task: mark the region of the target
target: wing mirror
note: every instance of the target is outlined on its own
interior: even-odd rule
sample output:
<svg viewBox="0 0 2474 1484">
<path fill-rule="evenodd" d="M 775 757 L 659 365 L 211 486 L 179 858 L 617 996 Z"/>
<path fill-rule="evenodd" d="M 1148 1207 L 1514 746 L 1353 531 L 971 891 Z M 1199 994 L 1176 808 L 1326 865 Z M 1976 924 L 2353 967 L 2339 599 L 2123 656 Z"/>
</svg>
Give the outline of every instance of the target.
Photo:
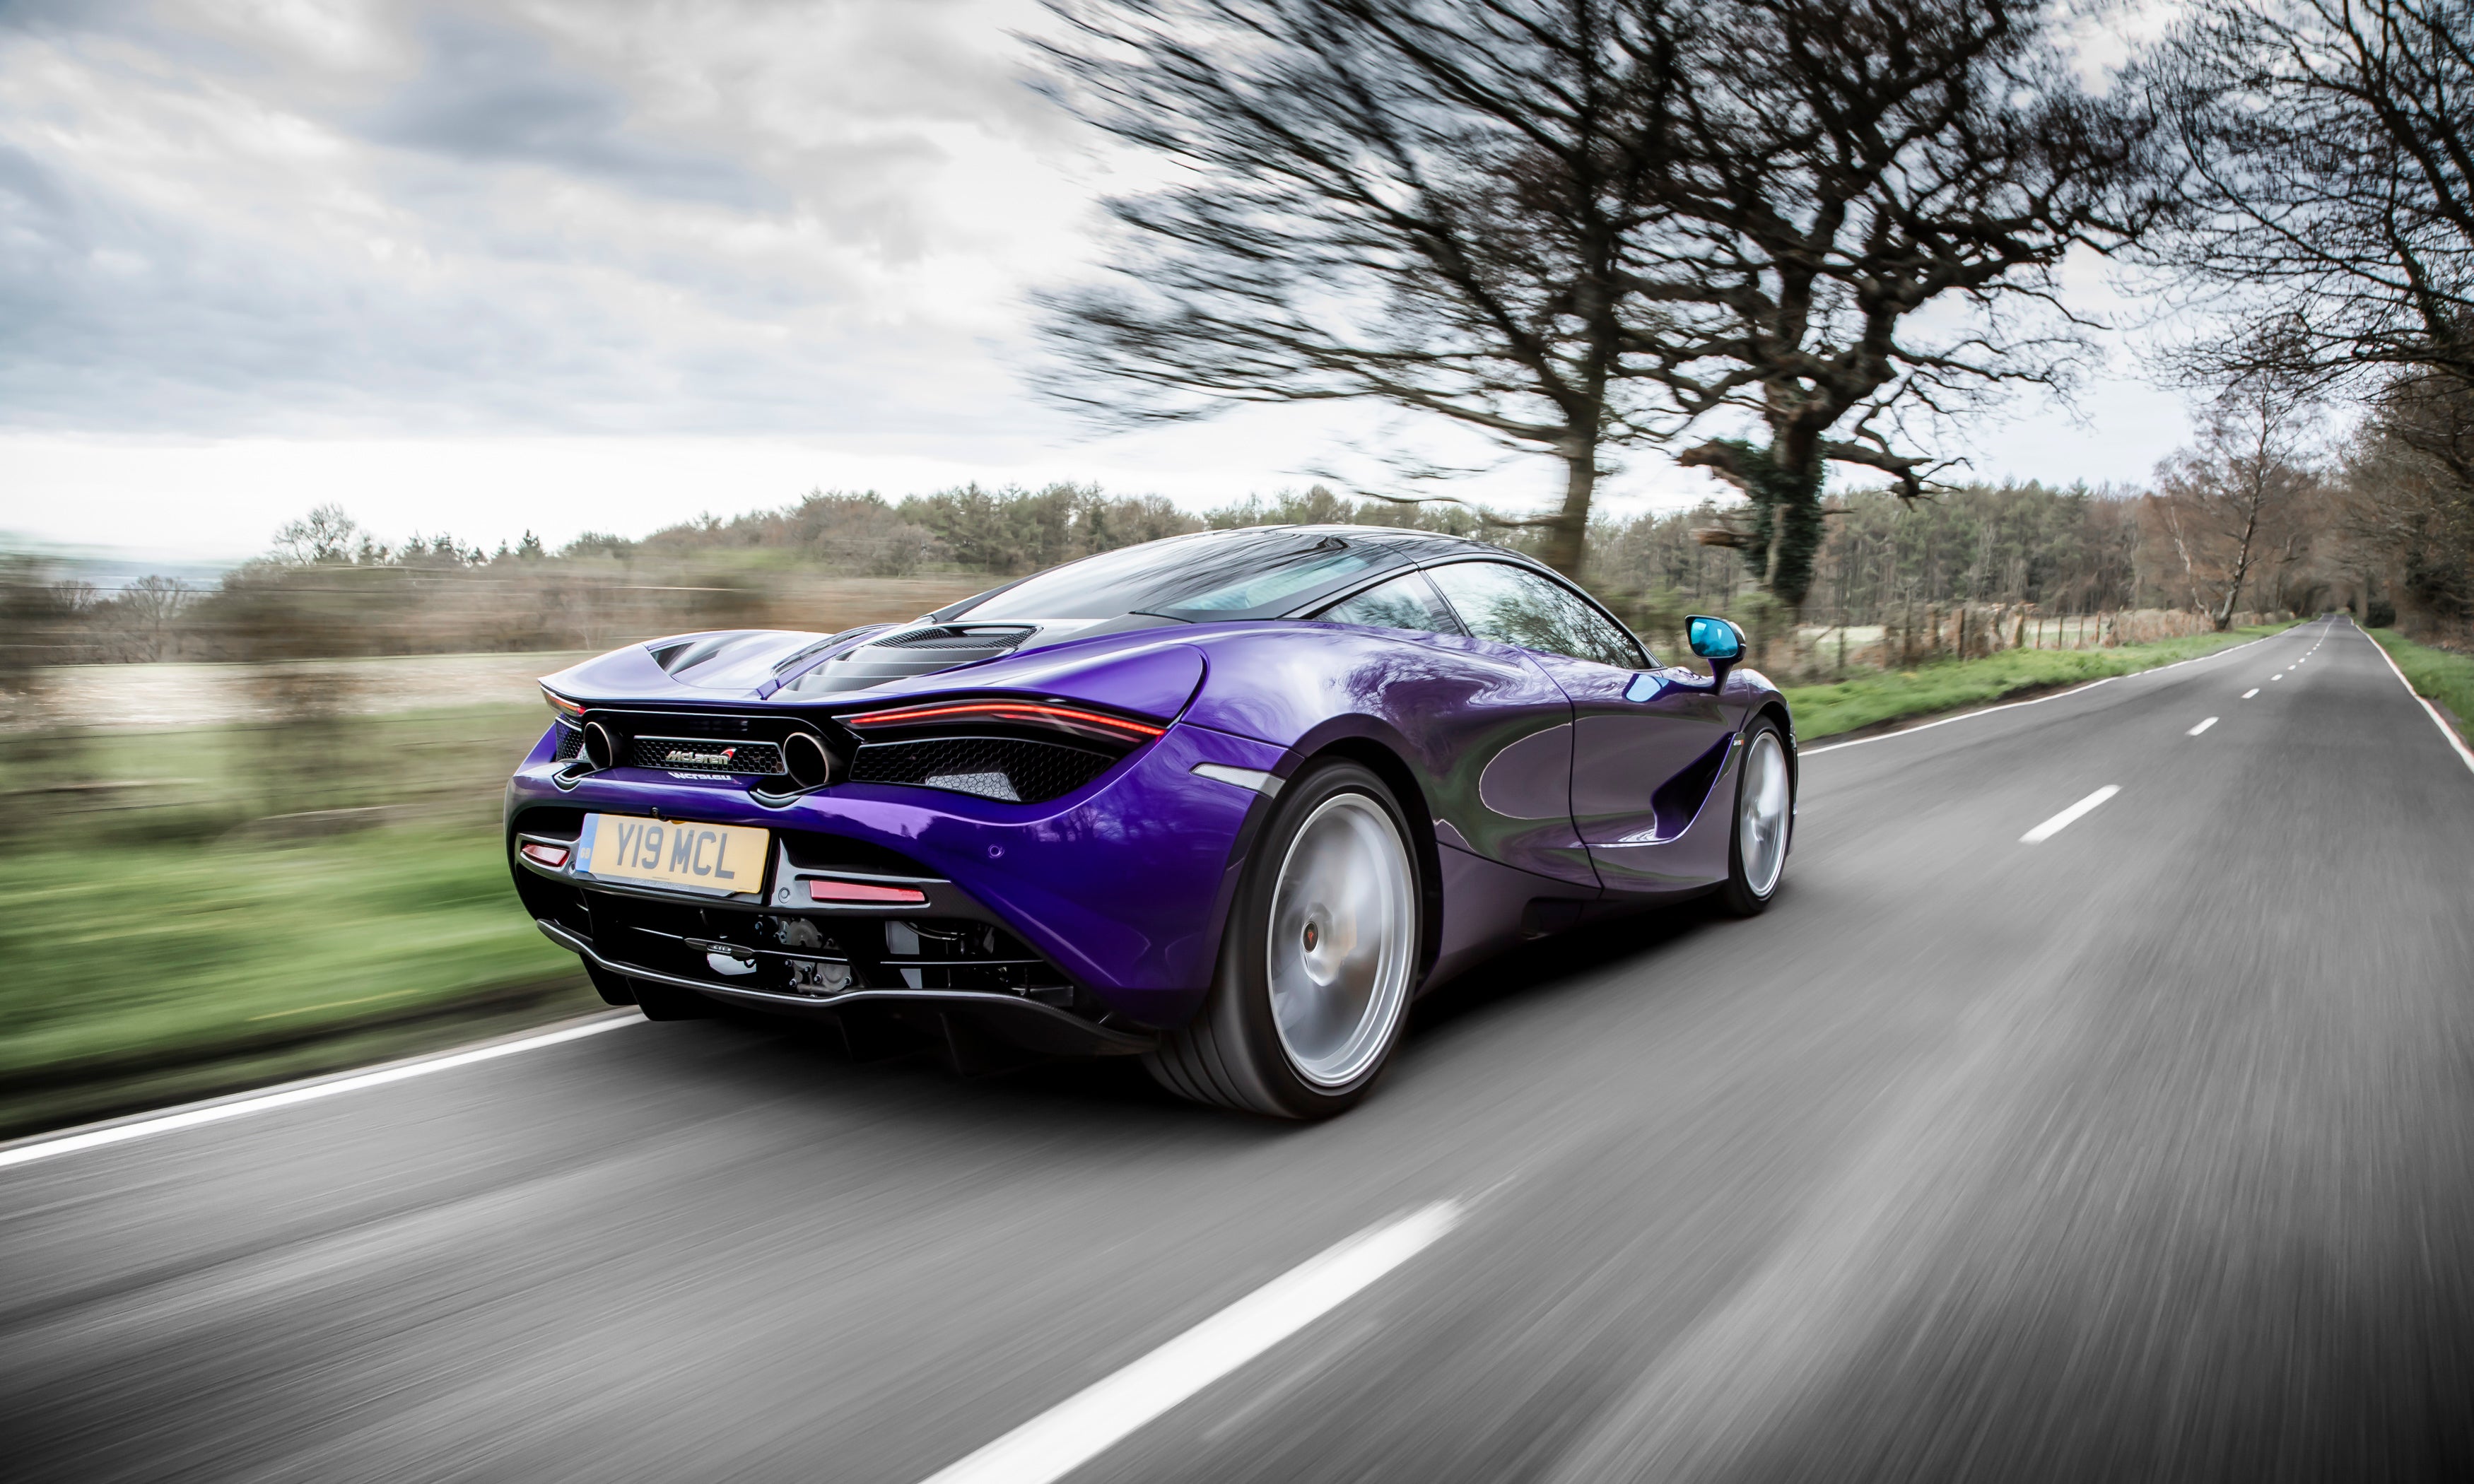
<svg viewBox="0 0 2474 1484">
<path fill-rule="evenodd" d="M 1743 658 L 1745 635 L 1736 625 L 1725 619 L 1705 615 L 1693 615 L 1687 619 L 1687 640 L 1692 653 L 1710 662 L 1713 689 L 1722 688 L 1728 672 Z"/>
</svg>

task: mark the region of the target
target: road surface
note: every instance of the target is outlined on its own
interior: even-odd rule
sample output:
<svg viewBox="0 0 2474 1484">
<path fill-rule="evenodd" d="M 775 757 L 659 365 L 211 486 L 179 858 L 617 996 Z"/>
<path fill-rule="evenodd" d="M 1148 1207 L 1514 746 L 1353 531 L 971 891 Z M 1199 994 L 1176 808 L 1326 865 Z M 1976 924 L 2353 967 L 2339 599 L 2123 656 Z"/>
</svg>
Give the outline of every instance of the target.
<svg viewBox="0 0 2474 1484">
<path fill-rule="evenodd" d="M 1175 1104 L 1122 1064 L 961 1083 L 920 1064 L 844 1065 L 811 1044 L 727 1023 L 641 1023 L 109 1143 L 20 1148 L 0 1171 L 0 1457 L 13 1479 L 884 1480 L 973 1479 L 1382 1480 L 2370 1478 L 2474 1475 L 2474 774 L 2363 634 L 2322 622 L 2201 661 L 1808 755 L 1789 883 L 1769 915 L 1744 922 L 1684 910 L 1518 956 L 1432 997 L 1378 1095 L 1329 1125 L 1283 1127 Z"/>
</svg>

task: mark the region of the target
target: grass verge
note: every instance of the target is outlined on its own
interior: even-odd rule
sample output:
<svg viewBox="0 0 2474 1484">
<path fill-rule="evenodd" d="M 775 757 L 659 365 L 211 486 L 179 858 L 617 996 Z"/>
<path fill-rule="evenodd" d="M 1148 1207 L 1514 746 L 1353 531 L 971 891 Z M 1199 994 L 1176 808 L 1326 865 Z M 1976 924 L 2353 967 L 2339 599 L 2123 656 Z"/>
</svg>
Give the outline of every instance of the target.
<svg viewBox="0 0 2474 1484">
<path fill-rule="evenodd" d="M 1865 674 L 1836 682 L 1783 688 L 1795 719 L 1798 741 L 1810 742 L 1891 723 L 1959 710 L 2194 658 L 2292 627 L 2282 622 L 2138 645 L 2088 650 L 2013 650 L 1980 659 L 1945 661 L 1909 670 Z"/>
<path fill-rule="evenodd" d="M 0 864 L 0 893 L 12 908 L 0 927 L 0 1137 L 410 1054 L 600 1007 L 571 958 L 546 942 L 515 903 L 494 826 L 418 822 L 275 846 L 250 841 L 157 847 L 127 843 L 11 852 Z"/>
<path fill-rule="evenodd" d="M 2437 703 L 2462 739 L 2467 736 L 2468 719 L 2474 719 L 2474 657 L 2415 643 L 2389 629 L 2370 630 L 2371 636 L 2387 650 L 2416 693 Z"/>
<path fill-rule="evenodd" d="M 543 726 L 538 707 L 498 706 L 368 716 L 297 715 L 273 724 L 10 736 L 0 756 L 0 1137 L 424 1052 L 602 1008 L 570 956 L 544 941 L 516 901 L 501 854 L 497 804 L 506 773 Z"/>
</svg>

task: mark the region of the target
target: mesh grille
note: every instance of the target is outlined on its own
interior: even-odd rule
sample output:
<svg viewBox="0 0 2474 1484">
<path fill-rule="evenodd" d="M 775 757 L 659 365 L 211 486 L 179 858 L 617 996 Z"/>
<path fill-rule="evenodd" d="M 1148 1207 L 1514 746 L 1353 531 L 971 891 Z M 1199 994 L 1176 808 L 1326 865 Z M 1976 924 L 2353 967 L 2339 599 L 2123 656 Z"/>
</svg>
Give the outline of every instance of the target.
<svg viewBox="0 0 2474 1484">
<path fill-rule="evenodd" d="M 562 725 L 559 729 L 555 754 L 556 760 L 571 760 L 581 753 L 582 731 L 578 729 Z"/>
<path fill-rule="evenodd" d="M 784 772 L 780 747 L 770 742 L 716 739 L 639 737 L 629 745 L 627 766 L 670 771 L 739 775 L 775 775 Z"/>
<path fill-rule="evenodd" d="M 961 737 L 866 745 L 857 751 L 851 781 L 923 785 L 1012 802 L 1034 802 L 1061 796 L 1092 780 L 1115 761 L 1106 754 L 1076 747 L 1018 738 Z"/>
</svg>

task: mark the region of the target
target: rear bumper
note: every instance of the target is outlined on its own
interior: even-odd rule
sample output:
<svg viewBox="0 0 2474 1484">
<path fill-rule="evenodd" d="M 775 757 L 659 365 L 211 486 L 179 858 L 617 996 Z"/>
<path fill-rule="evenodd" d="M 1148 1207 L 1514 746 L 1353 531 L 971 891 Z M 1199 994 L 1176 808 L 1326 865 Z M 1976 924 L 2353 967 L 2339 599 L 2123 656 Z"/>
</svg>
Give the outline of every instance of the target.
<svg viewBox="0 0 2474 1484">
<path fill-rule="evenodd" d="M 1178 724 L 1072 794 L 1035 804 L 1010 803 L 923 787 L 844 783 L 771 807 L 728 779 L 685 779 L 654 770 L 614 769 L 562 784 L 547 737 L 514 776 L 507 790 L 507 845 L 518 882 L 559 874 L 530 870 L 514 856 L 518 834 L 570 835 L 588 811 L 757 826 L 774 831 L 778 846 L 760 898 L 728 905 L 760 914 L 801 905 L 783 894 L 788 850 L 808 850 L 820 860 L 847 849 L 912 863 L 934 900 L 920 916 L 974 918 L 997 924 L 1092 1001 L 1084 1020 L 1111 1019 L 1103 1031 L 1138 1037 L 1188 1019 L 1209 989 L 1224 918 L 1260 795 L 1192 771 L 1200 763 L 1268 772 L 1279 766 L 1280 749 L 1206 729 Z M 545 907 L 526 891 L 533 917 L 560 925 L 626 973 L 680 971 L 596 937 L 589 923 Z M 905 989 L 864 984 L 834 1002 L 858 1003 L 859 993 L 893 1002 L 952 994 L 932 984 Z M 716 997 L 771 1004 L 771 990 L 698 982 L 684 986 Z M 660 896 L 587 881 L 590 890 L 630 898 Z M 832 917 L 906 918 L 912 913 L 887 910 Z M 1049 1005 L 1015 1016 L 1048 1023 Z M 813 1009 L 818 1001 L 789 996 L 789 1008 Z"/>
</svg>

